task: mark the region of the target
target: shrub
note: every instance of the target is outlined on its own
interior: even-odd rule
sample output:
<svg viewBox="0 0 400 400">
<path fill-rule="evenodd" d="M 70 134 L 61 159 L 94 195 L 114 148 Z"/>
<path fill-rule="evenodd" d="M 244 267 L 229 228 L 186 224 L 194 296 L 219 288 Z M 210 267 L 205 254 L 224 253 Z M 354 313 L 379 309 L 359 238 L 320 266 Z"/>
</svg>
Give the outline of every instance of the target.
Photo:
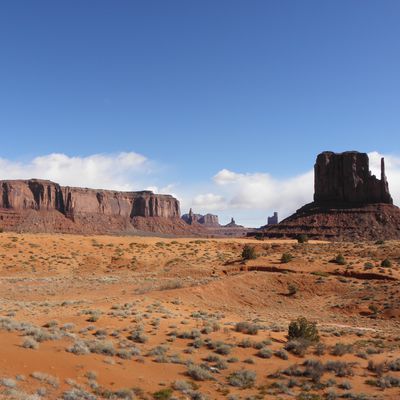
<svg viewBox="0 0 400 400">
<path fill-rule="evenodd" d="M 229 355 L 231 351 L 231 346 L 227 344 L 223 343 L 217 343 L 215 348 L 215 352 L 218 354 L 223 355 Z"/>
<path fill-rule="evenodd" d="M 299 340 L 292 340 L 286 343 L 285 347 L 285 351 L 286 350 L 298 356 L 303 357 L 305 354 L 307 350 L 310 345 L 310 342 L 306 340 L 302 339 L 297 339 Z"/>
<path fill-rule="evenodd" d="M 318 330 L 315 322 L 309 322 L 305 317 L 301 317 L 296 320 L 298 321 L 293 321 L 289 324 L 288 335 L 289 340 L 300 339 L 305 340 L 311 343 L 315 343 L 319 341 L 319 337 Z"/>
<path fill-rule="evenodd" d="M 400 358 L 398 358 L 394 360 L 389 362 L 388 366 L 391 371 L 400 371 Z"/>
<path fill-rule="evenodd" d="M 381 267 L 388 268 L 390 268 L 392 266 L 392 262 L 388 259 L 387 258 L 385 259 L 381 262 Z"/>
<path fill-rule="evenodd" d="M 228 377 L 228 381 L 231 386 L 238 387 L 243 389 L 247 388 L 251 388 L 254 386 L 256 378 L 256 374 L 254 371 L 244 370 L 240 370 L 230 374 Z"/>
<path fill-rule="evenodd" d="M 235 325 L 235 329 L 238 333 L 239 332 L 252 335 L 256 335 L 258 332 L 259 326 L 256 324 L 243 321 L 244 322 L 239 322 Z"/>
<path fill-rule="evenodd" d="M 290 282 L 287 286 L 288 290 L 288 294 L 289 296 L 293 296 L 297 293 L 298 289 L 298 288 L 295 284 L 291 283 Z"/>
<path fill-rule="evenodd" d="M 352 352 L 352 346 L 349 344 L 340 343 L 336 343 L 332 349 L 331 350 L 330 354 L 336 356 L 342 356 L 344 355 Z"/>
<path fill-rule="evenodd" d="M 328 361 L 325 365 L 325 369 L 330 372 L 334 372 L 338 377 L 354 376 L 352 365 L 349 363 L 344 362 L 340 361 Z"/>
<path fill-rule="evenodd" d="M 203 367 L 204 366 L 194 364 L 190 364 L 188 367 L 187 374 L 192 378 L 195 380 L 199 381 L 210 380 L 214 379 L 210 371 Z"/>
<path fill-rule="evenodd" d="M 338 254 L 335 259 L 334 261 L 339 265 L 345 265 L 346 263 L 346 261 L 343 255 L 342 254 Z"/>
<path fill-rule="evenodd" d="M 374 264 L 373 264 L 370 262 L 366 262 L 364 265 L 364 269 L 367 270 L 372 269 L 374 268 Z"/>
<path fill-rule="evenodd" d="M 74 388 L 70 390 L 63 393 L 62 398 L 64 400 L 75 400 L 79 399 L 92 400 L 96 400 L 97 397 L 79 388 Z"/>
<path fill-rule="evenodd" d="M 304 362 L 305 369 L 303 375 L 309 377 L 313 382 L 318 383 L 323 375 L 324 373 L 324 367 L 322 363 L 318 360 L 310 359 Z"/>
<path fill-rule="evenodd" d="M 297 239 L 298 243 L 307 243 L 309 239 L 307 235 L 305 234 L 302 234 L 298 235 Z"/>
<path fill-rule="evenodd" d="M 374 304 L 370 304 L 368 307 L 372 314 L 375 316 L 379 313 L 379 311 L 378 307 Z"/>
<path fill-rule="evenodd" d="M 112 342 L 110 341 L 94 340 L 96 341 L 88 342 L 88 345 L 90 352 L 98 354 L 104 354 L 106 355 L 113 356 L 117 353 Z"/>
<path fill-rule="evenodd" d="M 22 347 L 32 349 L 37 349 L 39 348 L 39 344 L 35 339 L 28 337 L 26 338 L 25 338 L 22 344 Z"/>
<path fill-rule="evenodd" d="M 165 388 L 167 389 L 162 389 L 154 393 L 153 394 L 154 399 L 159 400 L 168 400 L 172 397 L 173 391 L 171 388 Z"/>
<path fill-rule="evenodd" d="M 254 247 L 247 244 L 243 247 L 242 254 L 242 258 L 245 260 L 257 259 L 257 255 Z"/>
<path fill-rule="evenodd" d="M 87 345 L 83 341 L 79 340 L 77 340 L 73 345 L 68 348 L 67 349 L 68 352 L 78 355 L 84 355 L 89 353 L 90 351 Z"/>
<path fill-rule="evenodd" d="M 274 352 L 275 356 L 276 356 L 284 360 L 288 360 L 288 355 L 287 351 L 286 351 L 283 349 L 279 349 Z"/>
<path fill-rule="evenodd" d="M 263 347 L 257 352 L 257 356 L 263 358 L 271 358 L 273 354 L 271 350 L 269 348 L 265 347 Z"/>
<path fill-rule="evenodd" d="M 292 254 L 290 253 L 283 253 L 281 257 L 281 263 L 289 263 L 294 258 Z"/>
<path fill-rule="evenodd" d="M 144 334 L 143 330 L 139 329 L 138 330 L 132 331 L 130 335 L 129 334 L 128 339 L 133 341 L 137 343 L 146 343 L 148 339 L 146 335 Z"/>
</svg>

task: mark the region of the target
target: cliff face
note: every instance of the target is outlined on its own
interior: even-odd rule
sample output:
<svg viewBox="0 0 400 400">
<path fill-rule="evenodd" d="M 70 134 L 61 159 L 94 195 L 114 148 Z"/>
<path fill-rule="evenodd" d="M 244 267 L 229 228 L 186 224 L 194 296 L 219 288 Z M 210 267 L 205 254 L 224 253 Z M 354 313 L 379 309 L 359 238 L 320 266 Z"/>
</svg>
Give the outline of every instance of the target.
<svg viewBox="0 0 400 400">
<path fill-rule="evenodd" d="M 366 204 L 379 203 L 394 204 L 389 192 L 388 183 L 385 174 L 384 160 L 381 161 L 381 180 L 370 174 L 369 165 L 369 161 L 367 153 L 353 152 L 342 153 L 324 152 L 318 155 L 314 169 L 315 173 L 315 190 L 314 199 L 315 203 L 351 203 Z"/>
<path fill-rule="evenodd" d="M 119 230 L 123 221 L 129 223 L 135 217 L 155 217 L 163 219 L 180 219 L 179 201 L 170 195 L 158 195 L 149 191 L 131 192 L 123 192 L 70 187 L 63 187 L 53 182 L 49 181 L 32 179 L 26 180 L 0 181 L 0 208 L 12 226 L 12 219 L 8 217 L 37 210 L 45 219 L 46 212 L 59 214 L 72 221 L 83 220 L 87 221 L 89 217 L 93 225 L 91 230 L 100 232 L 106 228 L 100 226 L 96 227 L 96 218 L 99 222 L 107 220 L 110 229 L 118 225 Z M 16 219 L 21 220 L 21 214 Z M 84 232 L 86 227 L 80 227 Z M 113 223 L 118 219 L 118 224 Z M 0 224 L 4 218 L 0 218 Z"/>
</svg>

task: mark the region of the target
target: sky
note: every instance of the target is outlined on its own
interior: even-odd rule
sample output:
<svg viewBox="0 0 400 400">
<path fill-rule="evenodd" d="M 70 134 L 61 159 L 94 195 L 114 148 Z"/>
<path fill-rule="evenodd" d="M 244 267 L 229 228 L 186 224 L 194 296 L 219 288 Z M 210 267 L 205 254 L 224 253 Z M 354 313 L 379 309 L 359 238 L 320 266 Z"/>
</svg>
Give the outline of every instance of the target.
<svg viewBox="0 0 400 400">
<path fill-rule="evenodd" d="M 218 214 L 222 223 L 228 223 L 231 216 L 245 226 L 261 226 L 274 210 L 283 218 L 313 199 L 313 165 L 317 154 L 322 151 L 359 150 L 370 154 L 373 172 L 381 155 L 386 156 L 389 184 L 395 201 L 400 204 L 400 39 L 400 3 L 396 0 L 302 0 L 206 0 L 32 1 L 0 2 L 0 179 L 23 178 L 48 178 L 67 185 L 126 190 L 152 189 L 179 197 L 183 213 L 193 206 L 194 212 Z"/>
</svg>

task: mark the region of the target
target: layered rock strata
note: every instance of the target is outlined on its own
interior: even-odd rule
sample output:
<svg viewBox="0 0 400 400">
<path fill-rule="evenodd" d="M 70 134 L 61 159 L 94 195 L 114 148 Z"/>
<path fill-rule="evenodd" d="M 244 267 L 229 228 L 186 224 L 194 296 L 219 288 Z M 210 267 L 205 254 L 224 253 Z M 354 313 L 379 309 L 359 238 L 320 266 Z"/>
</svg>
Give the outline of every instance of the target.
<svg viewBox="0 0 400 400">
<path fill-rule="evenodd" d="M 126 192 L 70 187 L 63 187 L 51 181 L 33 179 L 29 180 L 12 180 L 0 181 L 0 227 L 4 229 L 21 229 L 30 231 L 91 232 L 105 233 L 131 230 L 135 228 L 132 222 L 136 218 L 157 218 L 157 225 L 162 221 L 180 220 L 180 210 L 179 201 L 172 196 L 155 194 L 150 191 Z"/>
</svg>

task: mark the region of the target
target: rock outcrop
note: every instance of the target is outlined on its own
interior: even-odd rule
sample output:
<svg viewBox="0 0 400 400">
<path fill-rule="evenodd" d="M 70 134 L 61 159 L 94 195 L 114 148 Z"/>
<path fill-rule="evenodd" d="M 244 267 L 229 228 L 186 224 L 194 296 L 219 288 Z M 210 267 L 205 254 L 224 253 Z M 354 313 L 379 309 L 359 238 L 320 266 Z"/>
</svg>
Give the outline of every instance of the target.
<svg viewBox="0 0 400 400">
<path fill-rule="evenodd" d="M 314 202 L 306 205 L 301 208 L 294 214 L 276 225 L 262 227 L 256 234 L 268 237 L 296 237 L 301 234 L 306 234 L 312 238 L 343 240 L 362 240 L 395 239 L 400 238 L 400 209 L 393 205 L 393 201 L 389 191 L 389 186 L 385 174 L 385 166 L 383 158 L 381 162 L 381 175 L 380 180 L 372 175 L 369 169 L 369 160 L 367 154 L 353 151 L 341 153 L 325 152 L 318 155 L 314 170 L 315 174 L 315 185 Z"/>
<path fill-rule="evenodd" d="M 229 223 L 225 225 L 224 224 L 224 228 L 245 228 L 241 225 L 237 225 L 235 220 L 232 216 L 230 223 Z"/>
<path fill-rule="evenodd" d="M 197 214 L 193 213 L 192 209 L 190 207 L 189 213 L 187 214 L 182 215 L 182 219 L 189 225 L 200 224 L 206 227 L 220 227 L 220 225 L 218 220 L 218 216 L 210 213 L 204 215 L 200 214 Z"/>
<path fill-rule="evenodd" d="M 161 195 L 155 194 L 150 191 L 126 192 L 70 187 L 63 187 L 56 183 L 44 180 L 30 179 L 32 180 L 12 180 L 0 181 L 0 227 L 4 229 L 40 231 L 75 232 L 83 233 L 87 232 L 104 233 L 120 232 L 134 230 L 134 218 L 157 218 L 157 224 L 160 225 L 160 221 L 180 221 L 180 210 L 179 201 L 170 195 Z"/>
<path fill-rule="evenodd" d="M 388 183 L 385 174 L 385 168 L 384 159 L 381 160 L 381 180 L 377 179 L 369 170 L 369 161 L 368 154 L 352 151 L 342 153 L 324 152 L 318 155 L 314 168 L 315 186 L 314 202 L 317 204 L 327 204 L 331 203 L 338 204 L 366 204 L 379 203 L 394 204 L 389 192 Z"/>
</svg>

